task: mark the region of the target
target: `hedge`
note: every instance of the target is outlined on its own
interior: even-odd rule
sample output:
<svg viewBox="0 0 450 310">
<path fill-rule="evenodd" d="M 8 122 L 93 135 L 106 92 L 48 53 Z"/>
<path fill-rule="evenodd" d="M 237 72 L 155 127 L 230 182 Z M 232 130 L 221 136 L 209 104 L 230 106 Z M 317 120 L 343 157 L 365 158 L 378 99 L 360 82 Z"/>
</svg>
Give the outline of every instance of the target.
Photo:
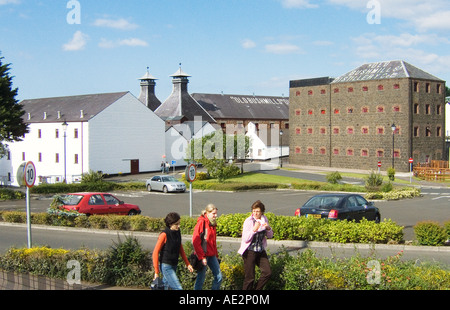
<svg viewBox="0 0 450 310">
<path fill-rule="evenodd" d="M 338 289 L 357 290 L 450 290 L 450 270 L 440 268 L 437 264 L 423 263 L 401 260 L 402 253 L 383 259 L 375 257 L 363 257 L 359 255 L 349 258 L 318 258 L 314 251 L 308 249 L 302 252 L 289 253 L 284 249 L 277 253 L 268 253 L 272 274 L 271 278 L 267 284 L 265 289 L 276 290 L 334 290 Z M 92 250 L 84 248 L 76 250 L 53 249 L 46 247 L 37 247 L 29 249 L 19 249 L 13 248 L 0 257 L 0 269 L 57 278 L 66 280 L 69 270 L 66 263 L 74 259 L 80 264 L 81 280 L 87 282 L 120 286 L 124 287 L 129 286 L 148 288 L 153 278 L 154 273 L 151 262 L 151 250 L 143 249 L 138 240 L 133 237 L 127 237 L 124 241 L 120 240 L 107 250 Z M 229 290 L 241 289 L 244 275 L 243 261 L 240 255 L 236 253 L 223 256 L 219 250 L 220 266 L 223 276 L 222 289 Z M 193 289 L 196 273 L 190 273 L 180 258 L 177 274 L 184 289 Z M 205 284 L 205 288 L 211 287 L 212 274 L 208 268 Z M 186 252 L 190 253 L 193 245 L 187 241 L 184 246 Z"/>
<path fill-rule="evenodd" d="M 272 213 L 266 213 L 273 231 L 275 240 L 302 240 L 347 243 L 399 243 L 403 241 L 403 227 L 390 220 L 385 220 L 378 224 L 364 219 L 358 223 L 346 220 L 340 221 L 302 217 L 276 215 Z M 153 218 L 141 215 L 131 216 L 109 215 L 93 215 L 88 217 L 75 212 L 59 212 L 51 211 L 47 213 L 32 214 L 31 219 L 33 224 L 117 230 L 124 230 L 158 232 L 164 230 L 164 222 L 162 218 Z M 217 236 L 240 237 L 244 221 L 251 213 L 241 214 L 222 214 L 217 221 Z M 26 212 L 5 211 L 0 213 L 0 221 L 26 223 Z M 180 231 L 185 234 L 191 234 L 198 219 L 182 216 Z"/>
</svg>

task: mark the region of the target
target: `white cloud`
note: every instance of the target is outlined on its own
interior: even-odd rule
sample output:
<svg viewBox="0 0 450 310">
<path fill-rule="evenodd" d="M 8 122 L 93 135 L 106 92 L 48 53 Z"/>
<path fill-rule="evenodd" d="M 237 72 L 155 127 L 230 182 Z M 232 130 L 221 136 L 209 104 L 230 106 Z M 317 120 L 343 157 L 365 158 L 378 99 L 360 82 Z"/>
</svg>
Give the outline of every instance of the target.
<svg viewBox="0 0 450 310">
<path fill-rule="evenodd" d="M 66 51 L 76 51 L 84 49 L 87 43 L 88 35 L 84 34 L 80 31 L 76 31 L 73 37 L 68 43 L 63 45 L 63 50 Z"/>
<path fill-rule="evenodd" d="M 316 4 L 312 4 L 311 5 L 310 0 L 280 0 L 284 8 L 317 8 L 320 7 Z"/>
<path fill-rule="evenodd" d="M 352 38 L 352 40 L 355 45 L 355 53 L 357 57 L 365 62 L 387 60 L 404 60 L 435 75 L 442 73 L 447 73 L 450 69 L 450 55 L 437 54 L 432 51 L 428 51 L 427 48 L 430 45 L 442 44 L 442 50 L 449 50 L 443 46 L 450 44 L 450 40 L 446 38 L 435 35 L 412 35 L 408 33 L 404 33 L 399 35 L 378 35 L 371 33 L 366 33 L 358 37 Z"/>
<path fill-rule="evenodd" d="M 303 53 L 303 52 L 299 46 L 287 43 L 281 43 L 279 44 L 267 44 L 265 47 L 266 52 L 274 54 L 296 54 Z"/>
<path fill-rule="evenodd" d="M 256 47 L 256 43 L 253 41 L 249 39 L 245 39 L 241 41 L 241 46 L 245 49 L 250 49 Z"/>
<path fill-rule="evenodd" d="M 114 20 L 115 19 L 98 19 L 94 22 L 94 26 L 111 28 L 115 29 L 124 30 L 132 30 L 138 28 L 138 25 L 136 24 L 131 23 L 126 20 L 122 18 Z"/>
<path fill-rule="evenodd" d="M 113 41 L 102 38 L 98 46 L 102 48 L 114 48 L 122 46 L 140 47 L 144 47 L 148 46 L 148 43 L 143 40 L 136 38 L 132 38 L 119 40 Z"/>
<path fill-rule="evenodd" d="M 431 1 L 427 0 L 371 0 L 380 4 L 381 12 L 381 24 L 383 23 L 382 18 L 393 18 L 405 21 L 408 24 L 415 27 L 417 31 L 423 32 L 432 29 L 450 30 L 450 11 L 448 3 L 448 0 L 435 0 Z M 361 0 L 327 0 L 331 4 L 344 6 L 367 13 L 371 10 L 367 7 L 370 0 L 365 1 Z"/>
<path fill-rule="evenodd" d="M 20 0 L 0 0 L 0 5 L 15 4 L 20 4 Z"/>
</svg>

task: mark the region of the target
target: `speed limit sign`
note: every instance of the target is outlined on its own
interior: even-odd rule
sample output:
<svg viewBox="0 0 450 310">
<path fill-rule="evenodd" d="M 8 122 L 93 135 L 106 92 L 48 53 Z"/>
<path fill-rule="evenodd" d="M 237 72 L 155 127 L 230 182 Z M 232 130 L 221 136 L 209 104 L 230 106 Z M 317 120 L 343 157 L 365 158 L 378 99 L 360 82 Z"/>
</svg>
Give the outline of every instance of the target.
<svg viewBox="0 0 450 310">
<path fill-rule="evenodd" d="M 196 177 L 196 171 L 197 169 L 195 164 L 191 164 L 187 167 L 186 172 L 186 177 L 187 181 L 191 182 L 191 183 L 195 181 Z"/>
<path fill-rule="evenodd" d="M 26 186 L 30 188 L 33 187 L 36 180 L 36 169 L 34 164 L 32 163 L 34 162 L 28 162 L 25 166 L 24 173 L 24 177 Z"/>
</svg>

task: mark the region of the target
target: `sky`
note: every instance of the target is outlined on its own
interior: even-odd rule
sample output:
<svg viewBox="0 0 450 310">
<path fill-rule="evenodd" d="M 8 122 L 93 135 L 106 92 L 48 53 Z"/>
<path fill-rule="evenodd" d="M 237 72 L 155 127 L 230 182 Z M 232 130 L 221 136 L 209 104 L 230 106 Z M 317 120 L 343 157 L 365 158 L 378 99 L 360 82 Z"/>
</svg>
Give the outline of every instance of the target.
<svg viewBox="0 0 450 310">
<path fill-rule="evenodd" d="M 175 73 L 181 65 L 182 70 L 190 75 L 189 93 L 215 93 L 270 96 L 289 96 L 289 80 L 327 76 L 338 77 L 365 63 L 393 60 L 403 60 L 444 80 L 450 81 L 450 0 L 187 0 L 0 0 L 0 51 L 3 63 L 10 63 L 14 86 L 19 89 L 17 100 L 51 97 L 127 91 L 138 97 L 140 92 L 139 79 L 148 71 L 157 78 L 156 95 L 163 102 L 172 92 L 171 74 Z"/>
</svg>

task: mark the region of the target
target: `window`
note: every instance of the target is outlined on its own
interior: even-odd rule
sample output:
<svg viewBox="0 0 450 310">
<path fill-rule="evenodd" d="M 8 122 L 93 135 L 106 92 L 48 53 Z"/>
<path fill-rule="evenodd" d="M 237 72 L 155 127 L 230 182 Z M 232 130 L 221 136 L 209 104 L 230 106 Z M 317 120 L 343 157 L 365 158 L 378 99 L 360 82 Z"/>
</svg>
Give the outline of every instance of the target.
<svg viewBox="0 0 450 310">
<path fill-rule="evenodd" d="M 369 156 L 369 153 L 367 149 L 362 149 L 361 151 L 361 155 L 362 157 L 366 157 Z"/>
<path fill-rule="evenodd" d="M 334 114 L 340 114 L 340 110 L 338 109 L 334 109 Z"/>
<path fill-rule="evenodd" d="M 326 148 L 325 147 L 321 147 L 320 150 L 320 154 L 322 155 L 326 155 Z"/>
<path fill-rule="evenodd" d="M 354 108 L 350 107 L 348 108 L 347 109 L 347 113 L 349 114 L 353 113 L 353 109 Z"/>
<path fill-rule="evenodd" d="M 362 91 L 368 91 L 368 86 L 363 86 L 362 89 Z"/>
<path fill-rule="evenodd" d="M 298 116 L 302 115 L 301 114 L 301 110 L 300 109 L 296 109 L 295 111 L 295 115 Z"/>
<path fill-rule="evenodd" d="M 301 92 L 300 91 L 296 91 L 296 96 L 300 96 L 301 94 Z"/>
<path fill-rule="evenodd" d="M 369 112 L 369 108 L 367 107 L 362 107 L 362 113 L 368 113 Z"/>
<path fill-rule="evenodd" d="M 431 129 L 428 125 L 426 128 L 426 137 L 431 137 Z"/>
<path fill-rule="evenodd" d="M 22 160 L 25 161 L 26 159 L 26 157 L 25 152 L 22 152 Z"/>
<path fill-rule="evenodd" d="M 321 127 L 320 130 L 320 134 L 326 134 L 326 127 Z"/>
<path fill-rule="evenodd" d="M 339 134 L 340 132 L 340 131 L 339 127 L 334 127 L 333 130 L 333 134 Z"/>
<path fill-rule="evenodd" d="M 369 128 L 367 127 L 362 127 L 361 130 L 362 134 L 369 134 Z"/>
<path fill-rule="evenodd" d="M 431 91 L 431 84 L 430 83 L 426 83 L 426 93 L 430 93 Z"/>
<path fill-rule="evenodd" d="M 384 157 L 384 150 L 377 150 L 377 157 L 380 158 Z"/>
<path fill-rule="evenodd" d="M 437 84 L 436 86 L 436 90 L 438 94 L 441 94 L 441 88 L 442 90 L 441 85 L 442 84 Z"/>
<path fill-rule="evenodd" d="M 400 107 L 398 106 L 394 106 L 393 108 L 393 112 L 400 112 Z"/>
<path fill-rule="evenodd" d="M 352 127 L 347 127 L 347 134 L 353 134 L 354 132 L 354 128 Z"/>
<path fill-rule="evenodd" d="M 309 110 L 308 111 L 308 115 L 313 115 L 313 110 L 311 109 Z"/>
<path fill-rule="evenodd" d="M 442 131 L 440 126 L 438 126 L 436 130 L 436 133 L 437 137 L 441 137 L 442 135 Z"/>
<path fill-rule="evenodd" d="M 55 138 L 58 139 L 59 137 L 59 129 L 55 129 Z"/>
<path fill-rule="evenodd" d="M 400 158 L 400 151 L 399 150 L 395 150 L 394 153 L 394 158 Z"/>
<path fill-rule="evenodd" d="M 384 86 L 382 85 L 378 85 L 378 89 L 379 91 L 383 91 L 384 90 Z"/>
<path fill-rule="evenodd" d="M 42 138 L 42 134 L 41 129 L 38 129 L 38 138 L 41 139 Z"/>
<path fill-rule="evenodd" d="M 349 87 L 348 90 L 349 94 L 350 93 L 354 91 L 353 87 Z"/>
<path fill-rule="evenodd" d="M 419 114 L 419 104 L 415 103 L 417 104 L 414 104 L 414 114 Z"/>
<path fill-rule="evenodd" d="M 312 90 L 308 90 L 308 95 L 313 95 L 313 91 Z"/>
<path fill-rule="evenodd" d="M 78 164 L 79 163 L 78 160 L 78 154 L 75 154 L 74 157 L 74 164 Z"/>
<path fill-rule="evenodd" d="M 38 153 L 38 161 L 41 162 L 42 162 L 42 153 Z"/>
<path fill-rule="evenodd" d="M 299 135 L 301 134 L 301 128 L 298 128 L 298 126 L 295 130 L 296 134 Z"/>
<path fill-rule="evenodd" d="M 333 151 L 334 156 L 335 155 L 339 155 L 340 151 L 339 148 L 334 148 Z"/>
<path fill-rule="evenodd" d="M 333 92 L 334 90 L 334 93 L 339 93 L 339 88 L 334 88 Z"/>
<path fill-rule="evenodd" d="M 307 153 L 311 155 L 314 154 L 314 148 L 310 147 L 307 148 Z"/>
<path fill-rule="evenodd" d="M 55 156 L 55 162 L 58 163 L 59 163 L 59 153 L 56 153 Z"/>
<path fill-rule="evenodd" d="M 418 82 L 414 82 L 414 89 L 413 87 L 414 91 L 415 92 L 419 92 L 419 83 Z"/>
<path fill-rule="evenodd" d="M 378 134 L 382 134 L 380 135 L 384 134 L 384 127 L 380 126 L 378 126 L 376 131 L 377 133 Z"/>
<path fill-rule="evenodd" d="M 326 114 L 326 110 L 324 109 L 322 109 L 321 112 L 322 115 L 325 115 Z"/>
<path fill-rule="evenodd" d="M 436 114 L 439 115 L 442 113 L 442 109 L 441 105 L 437 105 L 436 110 Z"/>
<path fill-rule="evenodd" d="M 419 128 L 420 127 L 416 126 L 414 128 L 414 134 L 413 132 L 414 137 L 419 137 Z"/>
<path fill-rule="evenodd" d="M 377 106 L 377 112 L 379 113 L 383 113 L 384 111 L 384 107 L 382 106 Z"/>
<path fill-rule="evenodd" d="M 347 149 L 346 154 L 347 152 L 347 156 L 353 156 L 354 154 L 354 153 L 353 149 Z"/>
<path fill-rule="evenodd" d="M 321 89 L 321 94 L 326 94 L 326 90 L 325 89 Z"/>
<path fill-rule="evenodd" d="M 297 154 L 301 154 L 301 148 L 300 147 L 296 147 L 295 149 L 295 153 Z"/>
<path fill-rule="evenodd" d="M 431 111 L 430 104 L 426 104 L 425 107 L 425 112 L 427 115 L 431 114 Z"/>
<path fill-rule="evenodd" d="M 307 127 L 307 133 L 309 134 L 313 134 L 313 128 L 309 127 L 308 129 Z"/>
<path fill-rule="evenodd" d="M 398 84 L 394 84 L 393 88 L 395 89 L 399 89 L 400 87 L 400 85 Z"/>
<path fill-rule="evenodd" d="M 75 128 L 74 131 L 74 138 L 77 139 L 78 137 L 78 128 Z"/>
</svg>

